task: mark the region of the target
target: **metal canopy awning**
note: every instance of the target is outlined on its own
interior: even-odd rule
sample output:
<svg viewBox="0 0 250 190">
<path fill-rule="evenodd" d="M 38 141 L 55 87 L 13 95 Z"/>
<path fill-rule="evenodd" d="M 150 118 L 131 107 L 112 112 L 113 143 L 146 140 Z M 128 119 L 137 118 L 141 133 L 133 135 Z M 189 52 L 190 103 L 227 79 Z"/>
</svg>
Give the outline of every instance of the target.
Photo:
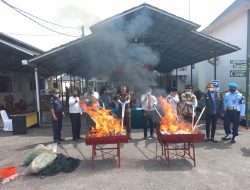
<svg viewBox="0 0 250 190">
<path fill-rule="evenodd" d="M 66 73 L 86 77 L 90 77 L 101 73 L 103 65 L 108 65 L 106 56 L 116 56 L 112 49 L 113 43 L 120 43 L 115 37 L 113 42 L 105 40 L 107 33 L 115 36 L 117 31 L 126 36 L 128 49 L 133 46 L 138 46 L 150 47 L 152 51 L 159 55 L 159 63 L 154 66 L 155 70 L 162 73 L 193 64 L 239 50 L 240 48 L 238 47 L 196 31 L 199 25 L 147 4 L 143 4 L 138 6 L 96 24 L 91 27 L 92 34 L 86 37 L 78 39 L 67 44 L 60 46 L 29 60 L 29 64 L 34 64 L 43 70 L 52 74 L 57 74 Z M 93 56 L 98 57 L 99 64 L 93 68 L 91 60 Z M 136 30 L 131 32 L 129 28 L 132 24 L 136 25 Z M 149 27 L 145 28 L 146 23 L 150 21 Z M 140 22 L 132 23 L 139 18 Z"/>
<path fill-rule="evenodd" d="M 6 71 L 25 72 L 30 72 L 32 69 L 32 67 L 22 65 L 22 60 L 30 59 L 32 57 L 40 54 L 44 52 L 34 47 L 15 39 L 2 33 L 0 33 L 0 70 Z"/>
</svg>

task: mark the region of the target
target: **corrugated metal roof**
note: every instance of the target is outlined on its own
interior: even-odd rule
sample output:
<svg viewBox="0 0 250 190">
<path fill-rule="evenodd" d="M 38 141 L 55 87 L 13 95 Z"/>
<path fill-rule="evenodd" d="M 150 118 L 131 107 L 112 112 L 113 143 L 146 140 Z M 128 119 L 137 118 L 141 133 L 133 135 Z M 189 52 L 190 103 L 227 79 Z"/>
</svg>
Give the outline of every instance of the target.
<svg viewBox="0 0 250 190">
<path fill-rule="evenodd" d="M 2 33 L 0 33 L 0 69 L 3 70 L 8 71 L 6 70 L 13 71 L 20 71 L 24 72 L 29 71 L 31 70 L 30 66 L 23 66 L 21 62 L 22 60 L 32 58 L 30 57 L 38 55 L 42 53 L 43 53 L 43 51 L 39 49 L 27 44 L 9 36 Z"/>
<path fill-rule="evenodd" d="M 141 14 L 139 13 L 145 10 L 150 10 L 160 15 L 165 16 L 169 18 L 173 18 L 178 25 L 178 21 L 179 22 L 183 24 L 181 25 L 186 24 L 186 27 L 189 27 L 193 29 L 196 29 L 200 27 L 200 25 L 175 15 L 158 8 L 146 3 L 145 3 L 135 7 L 134 7 L 121 13 L 120 13 L 109 18 L 99 22 L 94 25 L 90 27 L 91 31 L 94 33 L 98 32 L 98 28 L 105 27 L 109 25 L 107 24 L 114 22 L 114 21 L 119 22 L 119 19 L 123 19 L 122 20 L 127 16 L 129 17 L 133 16 L 134 17 L 133 13 L 136 13 Z"/>
<path fill-rule="evenodd" d="M 81 38 L 47 52 L 44 54 L 28 61 L 32 64 L 37 64 L 53 73 L 68 73 L 78 75 L 85 77 L 89 75 L 93 76 L 102 70 L 102 65 L 108 65 L 107 55 L 116 59 L 117 53 L 113 46 L 125 41 L 120 42 L 116 35 L 126 36 L 128 52 L 131 47 L 148 47 L 159 56 L 160 60 L 158 65 L 154 65 L 155 69 L 160 72 L 166 72 L 176 68 L 179 68 L 212 58 L 239 50 L 240 48 L 220 40 L 195 31 L 199 25 L 181 18 L 162 10 L 147 4 L 143 4 L 110 18 L 96 24 L 91 27 L 93 34 L 84 38 Z M 91 61 L 93 57 L 98 57 L 97 64 L 94 69 Z M 115 37 L 110 41 L 106 41 L 107 34 Z M 130 31 L 131 23 L 135 25 L 134 31 Z M 134 23 L 135 18 L 139 18 L 142 22 Z M 150 21 L 150 23 L 145 30 L 145 24 Z M 115 60 L 120 62 L 122 60 Z"/>
<path fill-rule="evenodd" d="M 0 37 L 1 43 L 3 43 L 20 51 L 24 52 L 24 53 L 32 55 L 32 56 L 37 55 L 44 53 L 44 51 L 33 46 L 19 40 L 5 34 L 0 32 Z"/>
</svg>

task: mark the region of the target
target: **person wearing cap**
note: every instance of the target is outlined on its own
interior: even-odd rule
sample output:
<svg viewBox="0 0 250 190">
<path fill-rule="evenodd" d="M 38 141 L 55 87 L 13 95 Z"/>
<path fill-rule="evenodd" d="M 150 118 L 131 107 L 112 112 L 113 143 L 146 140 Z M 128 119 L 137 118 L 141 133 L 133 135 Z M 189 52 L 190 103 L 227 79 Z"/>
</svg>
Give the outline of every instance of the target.
<svg viewBox="0 0 250 190">
<path fill-rule="evenodd" d="M 197 106 L 197 100 L 196 96 L 192 93 L 192 87 L 191 85 L 187 85 L 185 88 L 185 92 L 181 94 L 181 106 L 182 104 L 181 112 L 182 116 L 183 114 L 184 119 L 188 121 L 192 121 L 193 111 L 194 108 L 194 117 L 195 115 L 195 109 Z"/>
<path fill-rule="evenodd" d="M 65 115 L 64 116 L 64 112 L 62 104 L 59 99 L 60 95 L 60 93 L 58 89 L 54 89 L 53 91 L 52 98 L 50 100 L 50 111 L 52 119 L 53 136 L 54 142 L 60 144 L 60 141 L 64 141 L 63 137 L 62 139 L 61 137 L 62 123 L 62 119 Z"/>
<path fill-rule="evenodd" d="M 224 103 L 225 112 L 224 119 L 224 128 L 226 136 L 221 139 L 224 140 L 231 140 L 231 143 L 235 143 L 235 137 L 238 136 L 238 128 L 240 120 L 240 111 L 243 98 L 242 94 L 237 91 L 238 85 L 235 83 L 229 83 L 229 92 L 225 94 Z M 230 123 L 234 124 L 233 125 L 232 132 L 230 128 Z"/>
<path fill-rule="evenodd" d="M 223 110 L 223 102 L 221 93 L 217 92 L 216 93 L 215 86 L 213 83 L 208 83 L 207 87 L 207 91 L 206 94 L 202 97 L 202 101 L 203 107 L 205 107 L 206 126 L 206 137 L 204 140 L 204 142 L 211 141 L 215 143 L 218 141 L 214 138 L 216 129 L 216 125 L 218 117 L 221 113 Z M 211 132 L 211 139 L 210 136 L 210 126 L 212 123 Z"/>
</svg>

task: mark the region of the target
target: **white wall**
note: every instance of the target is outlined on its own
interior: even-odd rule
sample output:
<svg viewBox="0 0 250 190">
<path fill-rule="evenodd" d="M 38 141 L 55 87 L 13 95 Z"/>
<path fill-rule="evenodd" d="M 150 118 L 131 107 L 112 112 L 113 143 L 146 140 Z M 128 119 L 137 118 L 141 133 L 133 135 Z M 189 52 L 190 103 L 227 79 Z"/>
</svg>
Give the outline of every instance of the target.
<svg viewBox="0 0 250 190">
<path fill-rule="evenodd" d="M 230 22 L 225 23 L 211 33 L 207 34 L 211 36 L 237 46 L 241 48 L 239 51 L 229 54 L 222 56 L 220 56 L 217 62 L 217 79 L 220 80 L 221 86 L 221 91 L 224 91 L 228 89 L 228 82 L 234 82 L 238 83 L 241 89 L 245 90 L 246 85 L 246 81 L 245 77 L 230 77 L 230 60 L 246 60 L 247 38 L 247 9 L 245 12 L 230 20 Z M 194 73 L 196 79 L 194 83 L 196 86 L 202 90 L 206 87 L 207 83 L 213 80 L 214 74 L 214 70 L 213 66 L 207 61 L 202 61 L 204 62 L 197 63 L 195 68 Z"/>
</svg>

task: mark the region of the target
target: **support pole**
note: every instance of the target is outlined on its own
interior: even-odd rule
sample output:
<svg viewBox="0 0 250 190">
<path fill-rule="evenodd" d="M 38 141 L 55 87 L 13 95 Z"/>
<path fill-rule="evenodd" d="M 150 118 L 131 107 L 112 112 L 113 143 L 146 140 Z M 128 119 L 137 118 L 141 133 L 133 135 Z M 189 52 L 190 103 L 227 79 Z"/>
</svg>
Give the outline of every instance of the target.
<svg viewBox="0 0 250 190">
<path fill-rule="evenodd" d="M 70 91 L 72 91 L 72 77 L 70 73 Z"/>
<path fill-rule="evenodd" d="M 188 7 L 188 14 L 189 12 L 188 17 L 190 21 L 190 9 L 191 11 L 190 4 L 190 0 L 189 0 L 188 4 L 189 2 Z"/>
<path fill-rule="evenodd" d="M 76 88 L 76 84 L 75 75 L 73 79 L 74 81 L 73 80 L 74 83 L 74 90 Z"/>
<path fill-rule="evenodd" d="M 178 69 L 176 69 L 176 88 L 178 91 Z"/>
<path fill-rule="evenodd" d="M 166 75 L 167 80 L 166 89 L 165 89 L 167 93 L 169 92 L 169 88 L 172 88 L 170 87 L 169 86 L 169 72 L 166 73 L 167 77 Z M 171 87 L 171 82 L 170 85 Z M 161 76 L 161 75 L 160 74 L 160 76 Z M 160 85 L 160 87 L 161 87 L 161 86 Z"/>
<path fill-rule="evenodd" d="M 250 11 L 248 8 L 247 15 L 248 15 L 247 20 L 247 57 L 246 55 L 247 62 L 246 79 L 246 129 L 247 127 L 247 130 L 250 125 L 250 121 L 249 123 L 250 117 L 250 92 L 249 94 L 250 86 L 250 80 L 249 82 L 250 78 Z"/>
<path fill-rule="evenodd" d="M 162 87 L 162 82 L 161 73 L 159 73 L 159 79 L 160 87 Z"/>
<path fill-rule="evenodd" d="M 193 65 L 189 66 L 191 67 L 191 72 L 190 85 L 193 86 Z"/>
<path fill-rule="evenodd" d="M 35 88 L 34 79 L 32 75 L 33 75 L 33 72 L 32 72 L 30 77 L 29 77 L 31 84 L 32 93 L 33 101 L 33 110 L 37 109 L 35 107 L 36 102 L 35 97 Z"/>
<path fill-rule="evenodd" d="M 216 80 L 217 76 L 216 78 L 216 74 L 217 70 L 216 72 L 217 67 L 216 69 L 217 66 L 216 57 L 214 57 L 214 80 Z"/>
<path fill-rule="evenodd" d="M 64 105 L 63 98 L 64 97 L 63 92 L 63 83 L 62 79 L 63 75 L 61 75 L 60 84 L 61 82 L 61 88 L 62 102 L 63 106 Z"/>
<path fill-rule="evenodd" d="M 82 89 L 82 83 L 81 78 L 77 81 L 79 81 L 79 91 L 77 92 L 79 92 L 78 96 L 80 96 Z"/>
<path fill-rule="evenodd" d="M 56 75 L 56 88 L 58 88 L 58 78 L 57 80 L 58 75 Z"/>
<path fill-rule="evenodd" d="M 85 85 L 88 90 L 89 84 L 89 78 L 85 78 Z"/>
<path fill-rule="evenodd" d="M 38 119 L 39 126 L 41 124 L 41 120 L 40 115 L 41 117 L 40 106 L 40 102 L 39 89 L 38 74 L 38 70 L 39 69 L 35 68 L 35 78 L 36 92 L 36 98 L 37 102 L 36 100 L 37 105 Z"/>
<path fill-rule="evenodd" d="M 82 77 L 82 96 L 84 93 L 84 87 L 83 86 L 86 86 L 84 85 L 86 84 L 83 85 L 83 79 Z"/>
</svg>

